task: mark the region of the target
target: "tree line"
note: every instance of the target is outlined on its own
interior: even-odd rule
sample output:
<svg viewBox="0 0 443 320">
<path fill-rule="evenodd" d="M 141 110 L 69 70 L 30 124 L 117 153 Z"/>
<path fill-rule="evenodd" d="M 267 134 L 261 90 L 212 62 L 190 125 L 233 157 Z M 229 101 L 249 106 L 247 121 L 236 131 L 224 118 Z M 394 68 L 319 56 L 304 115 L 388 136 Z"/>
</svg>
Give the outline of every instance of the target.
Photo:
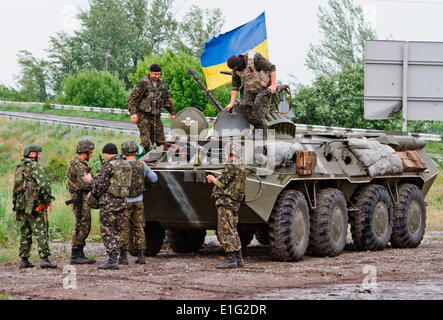
<svg viewBox="0 0 443 320">
<path fill-rule="evenodd" d="M 81 10 L 77 15 L 82 27 L 71 35 L 64 32 L 51 36 L 47 59 L 36 58 L 29 52 L 24 50 L 17 53 L 20 70 L 16 90 L 0 84 L 0 99 L 20 101 L 54 101 L 60 103 L 104 107 L 125 108 L 126 100 L 133 86 L 144 75 L 151 62 L 160 64 L 176 110 L 191 106 L 199 108 L 209 117 L 218 114 L 193 79 L 186 72 L 191 67 L 204 81 L 204 76 L 199 63 L 199 57 L 206 42 L 220 33 L 225 21 L 222 11 L 218 8 L 210 10 L 192 4 L 179 22 L 173 10 L 174 0 L 90 0 L 90 8 Z M 393 119 L 372 121 L 365 120 L 363 115 L 364 91 L 363 57 L 365 41 L 376 39 L 376 31 L 366 21 L 362 8 L 350 0 L 328 0 L 328 5 L 319 7 L 318 18 L 322 39 L 319 44 L 311 44 L 305 63 L 306 67 L 316 76 L 310 85 L 293 84 L 292 103 L 295 115 L 294 121 L 300 123 L 386 130 L 401 130 L 401 115 L 396 115 Z M 434 122 L 413 121 L 409 130 L 437 133 L 442 133 L 442 125 Z M 213 94 L 223 104 L 228 103 L 230 90 L 227 86 L 214 90 Z"/>
</svg>

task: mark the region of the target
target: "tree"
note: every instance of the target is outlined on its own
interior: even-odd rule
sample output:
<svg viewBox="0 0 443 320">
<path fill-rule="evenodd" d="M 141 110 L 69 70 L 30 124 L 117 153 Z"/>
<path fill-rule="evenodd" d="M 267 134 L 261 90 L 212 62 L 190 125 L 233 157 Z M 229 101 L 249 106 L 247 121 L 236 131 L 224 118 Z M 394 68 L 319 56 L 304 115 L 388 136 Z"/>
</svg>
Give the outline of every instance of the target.
<svg viewBox="0 0 443 320">
<path fill-rule="evenodd" d="M 128 96 L 123 81 L 116 76 L 109 73 L 109 72 L 91 69 L 75 75 L 71 75 L 66 78 L 63 83 L 63 91 L 56 96 L 56 101 L 63 104 L 109 108 L 125 108 Z"/>
<path fill-rule="evenodd" d="M 159 50 L 172 41 L 174 32 L 177 28 L 177 23 L 174 19 L 171 11 L 174 0 L 91 0 L 89 9 L 81 11 L 78 16 L 81 23 L 81 30 L 75 32 L 72 37 L 64 33 L 59 33 L 50 39 L 51 45 L 49 49 L 53 73 L 54 87 L 60 91 L 62 79 L 67 76 L 91 68 L 118 74 L 120 78 L 124 79 L 129 87 L 128 74 L 134 71 L 136 65 L 145 56 L 151 54 L 155 50 Z"/>
<path fill-rule="evenodd" d="M 193 69 L 196 74 L 204 81 L 205 79 L 199 61 L 196 57 L 187 54 L 183 52 L 175 52 L 171 50 L 167 50 L 162 56 L 153 55 L 147 56 L 144 60 L 139 63 L 135 72 L 128 77 L 134 86 L 146 74 L 149 69 L 150 65 L 154 63 L 159 64 L 162 68 L 162 78 L 166 84 L 174 106 L 177 111 L 187 107 L 194 107 L 202 111 L 208 116 L 214 116 L 218 113 L 210 103 L 204 92 L 193 78 L 187 72 L 188 68 Z M 227 104 L 229 100 L 229 88 L 218 88 L 212 92 L 222 105 Z"/>
<path fill-rule="evenodd" d="M 20 96 L 23 100 L 30 101 L 38 101 L 43 102 L 47 100 L 48 98 L 49 66 L 47 61 L 35 58 L 31 53 L 25 50 L 23 50 L 18 53 L 18 61 L 20 69 L 20 74 L 18 78 L 18 81 Z"/>
<path fill-rule="evenodd" d="M 376 33 L 365 21 L 362 8 L 354 5 L 352 0 L 328 0 L 330 10 L 320 6 L 318 15 L 319 21 L 319 26 L 323 35 L 323 39 L 320 45 L 310 45 L 305 65 L 317 75 L 334 74 L 349 68 L 363 67 L 363 56 L 365 41 L 375 39 Z"/>
<path fill-rule="evenodd" d="M 364 111 L 363 101 L 364 89 L 363 81 L 364 75 L 362 68 L 357 67 L 353 69 L 347 69 L 339 73 L 332 75 L 323 75 L 316 78 L 311 86 L 301 86 L 296 93 L 293 103 L 296 123 L 303 123 L 317 125 L 384 130 L 398 130 L 401 126 L 401 120 L 398 116 L 389 120 L 365 120 L 363 115 Z"/>
<path fill-rule="evenodd" d="M 219 34 L 225 22 L 225 19 L 220 8 L 212 9 L 214 10 L 206 9 L 202 9 L 196 5 L 192 5 L 184 17 L 183 21 L 179 24 L 178 42 L 176 45 L 182 50 L 194 56 L 199 57 L 201 54 L 204 47 L 204 44 L 215 36 Z"/>
</svg>

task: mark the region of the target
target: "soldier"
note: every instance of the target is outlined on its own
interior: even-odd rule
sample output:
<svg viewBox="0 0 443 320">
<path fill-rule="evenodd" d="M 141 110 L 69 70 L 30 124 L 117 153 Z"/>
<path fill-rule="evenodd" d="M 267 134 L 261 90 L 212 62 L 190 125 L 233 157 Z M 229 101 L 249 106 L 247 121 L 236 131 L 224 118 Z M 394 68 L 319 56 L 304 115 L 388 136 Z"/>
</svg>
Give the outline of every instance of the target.
<svg viewBox="0 0 443 320">
<path fill-rule="evenodd" d="M 106 264 L 100 266 L 98 269 L 119 270 L 118 259 L 120 244 L 119 238 L 120 234 L 120 225 L 123 213 L 126 207 L 126 198 L 128 197 L 131 184 L 131 165 L 118 156 L 118 150 L 115 144 L 109 143 L 103 147 L 102 153 L 106 161 L 97 176 L 93 178 L 89 173 L 82 179 L 86 182 L 91 182 L 92 190 L 87 197 L 87 201 L 91 208 L 100 208 L 100 214 L 101 236 L 108 255 L 108 260 Z"/>
<path fill-rule="evenodd" d="M 160 145 L 165 141 L 164 128 L 161 119 L 161 112 L 165 107 L 171 115 L 171 119 L 175 119 L 175 113 L 166 85 L 160 77 L 161 73 L 160 65 L 152 64 L 149 70 L 149 74 L 145 76 L 139 81 L 130 95 L 127 104 L 128 109 L 131 115 L 131 122 L 138 125 L 140 133 L 141 145 L 147 150 Z"/>
<path fill-rule="evenodd" d="M 276 75 L 276 67 L 260 54 L 252 50 L 243 55 L 230 57 L 227 62 L 228 67 L 233 70 L 232 79 L 231 100 L 224 110 L 229 110 L 234 107 L 235 101 L 243 80 L 244 92 L 240 102 L 239 111 L 244 114 L 248 122 L 254 126 L 254 130 L 263 130 L 264 137 L 266 140 L 266 132 L 264 124 L 266 112 L 266 106 L 269 102 L 271 98 L 271 94 L 275 94 L 277 90 Z"/>
<path fill-rule="evenodd" d="M 237 143 L 228 143 L 224 148 L 225 155 L 229 162 L 225 167 L 220 176 L 216 178 L 212 175 L 207 175 L 207 182 L 215 184 L 212 196 L 216 200 L 215 204 L 217 208 L 217 234 L 219 241 L 227 255 L 227 261 L 223 264 L 219 265 L 217 268 L 221 269 L 243 267 L 244 265 L 241 249 L 241 244 L 237 229 L 238 219 L 238 213 L 241 204 L 244 200 L 244 194 L 246 182 L 246 175 L 245 166 L 239 160 L 241 156 L 241 145 Z"/>
<path fill-rule="evenodd" d="M 87 258 L 84 253 L 85 242 L 91 230 L 91 209 L 86 201 L 86 196 L 92 189 L 90 181 L 87 183 L 83 181 L 83 177 L 92 172 L 92 170 L 87 163 L 92 157 L 95 147 L 91 141 L 87 140 L 80 140 L 76 148 L 77 155 L 71 162 L 67 174 L 68 188 L 73 198 L 72 202 L 76 221 L 74 232 L 72 239 L 72 250 L 70 264 L 92 264 L 96 262 L 95 260 Z"/>
<path fill-rule="evenodd" d="M 147 178 L 152 183 L 156 183 L 158 179 L 157 175 L 151 170 L 145 162 L 136 160 L 136 156 L 138 155 L 138 145 L 133 141 L 127 141 L 121 145 L 122 152 L 131 166 L 132 172 L 131 184 L 129 197 L 127 199 L 127 207 L 124 211 L 121 226 L 122 231 L 121 236 L 121 245 L 119 263 L 120 264 L 128 265 L 129 236 L 132 234 L 134 247 L 138 253 L 138 257 L 135 263 L 140 264 L 146 264 L 145 260 L 144 251 L 146 247 L 145 240 L 145 234 L 144 230 L 145 224 L 145 218 L 143 197 L 143 193 L 145 190 L 145 179 Z"/>
<path fill-rule="evenodd" d="M 38 247 L 38 252 L 41 259 L 41 268 L 57 268 L 57 266 L 51 263 L 49 259 L 50 253 L 48 242 L 48 227 L 47 210 L 51 203 L 55 199 L 51 194 L 51 186 L 46 173 L 38 162 L 41 156 L 42 149 L 40 145 L 32 144 L 25 147 L 24 152 L 24 159 L 16 166 L 14 179 L 13 200 L 13 209 L 15 212 L 15 220 L 20 222 L 20 233 L 21 235 L 19 253 L 21 260 L 20 268 L 31 268 L 35 266 L 29 262 L 30 251 L 32 244 L 32 235 L 36 236 Z"/>
</svg>

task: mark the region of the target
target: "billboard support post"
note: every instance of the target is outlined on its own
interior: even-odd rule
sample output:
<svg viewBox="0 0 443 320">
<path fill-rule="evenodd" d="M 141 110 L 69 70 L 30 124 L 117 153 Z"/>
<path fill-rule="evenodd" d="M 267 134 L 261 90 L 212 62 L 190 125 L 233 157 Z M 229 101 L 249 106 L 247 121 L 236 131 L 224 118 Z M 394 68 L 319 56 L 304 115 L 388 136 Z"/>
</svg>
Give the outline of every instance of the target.
<svg viewBox="0 0 443 320">
<path fill-rule="evenodd" d="M 408 42 L 405 42 L 403 48 L 403 81 L 402 96 L 403 94 L 402 101 L 403 126 L 402 131 L 407 133 L 408 131 L 408 71 L 409 55 L 408 57 L 409 50 L 409 46 Z"/>
</svg>

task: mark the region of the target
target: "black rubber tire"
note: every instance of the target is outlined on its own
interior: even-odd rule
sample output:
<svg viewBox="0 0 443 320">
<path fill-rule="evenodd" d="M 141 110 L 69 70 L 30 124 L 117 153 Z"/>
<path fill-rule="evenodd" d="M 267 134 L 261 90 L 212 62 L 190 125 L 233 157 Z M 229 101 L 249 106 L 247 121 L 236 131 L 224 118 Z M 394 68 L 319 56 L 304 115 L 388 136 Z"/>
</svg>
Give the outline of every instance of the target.
<svg viewBox="0 0 443 320">
<path fill-rule="evenodd" d="M 392 233 L 393 223 L 393 202 L 386 188 L 380 185 L 372 184 L 364 187 L 357 191 L 353 199 L 354 204 L 361 210 L 351 212 L 349 215 L 351 228 L 352 237 L 357 250 L 363 251 L 368 250 L 374 251 L 383 250 L 389 241 Z M 377 233 L 377 229 L 376 222 L 373 220 L 376 207 L 380 204 L 386 206 L 387 214 L 387 219 L 386 228 L 381 232 Z"/>
<path fill-rule="evenodd" d="M 145 228 L 146 245 L 147 247 L 145 251 L 145 256 L 150 257 L 156 256 L 160 251 L 163 245 L 165 236 L 165 229 L 157 222 L 147 222 Z"/>
<path fill-rule="evenodd" d="M 237 232 L 239 233 L 239 235 L 240 239 L 242 248 L 246 248 L 252 242 L 254 235 L 253 231 L 245 230 Z"/>
<path fill-rule="evenodd" d="M 414 248 L 418 247 L 422 240 L 425 233 L 426 221 L 426 208 L 423 194 L 420 189 L 420 188 L 415 185 L 409 184 L 404 184 L 399 187 L 399 204 L 394 206 L 394 215 L 393 230 L 391 238 L 391 243 L 394 248 Z M 408 210 L 414 201 L 416 202 L 417 209 L 420 209 L 420 220 L 418 226 L 412 226 L 410 222 L 410 213 Z M 411 230 L 411 226 L 415 230 Z"/>
<path fill-rule="evenodd" d="M 287 190 L 280 195 L 275 204 L 269 220 L 269 237 L 271 248 L 271 254 L 274 259 L 280 261 L 288 261 L 293 262 L 301 260 L 305 254 L 309 241 L 309 231 L 310 227 L 309 216 L 309 210 L 307 202 L 304 196 L 301 192 L 293 190 Z M 299 234 L 296 233 L 297 226 Z"/>
<path fill-rule="evenodd" d="M 270 245 L 269 234 L 269 229 L 267 226 L 264 228 L 260 227 L 256 229 L 254 233 L 255 237 L 260 244 L 265 245 Z"/>
<path fill-rule="evenodd" d="M 174 252 L 179 253 L 194 253 L 199 251 L 203 246 L 205 240 L 206 234 L 206 230 L 195 230 L 173 229 L 167 229 L 166 233 L 168 238 L 170 242 L 171 248 Z"/>
<path fill-rule="evenodd" d="M 310 216 L 310 229 L 309 246 L 307 250 L 310 255 L 318 257 L 334 257 L 340 255 L 343 251 L 346 244 L 348 221 L 348 215 L 346 198 L 340 190 L 333 188 L 327 188 L 319 191 L 317 195 L 316 209 L 312 210 Z M 334 224 L 334 217 L 340 220 L 339 223 Z M 339 213 L 339 218 L 336 217 Z"/>
</svg>

